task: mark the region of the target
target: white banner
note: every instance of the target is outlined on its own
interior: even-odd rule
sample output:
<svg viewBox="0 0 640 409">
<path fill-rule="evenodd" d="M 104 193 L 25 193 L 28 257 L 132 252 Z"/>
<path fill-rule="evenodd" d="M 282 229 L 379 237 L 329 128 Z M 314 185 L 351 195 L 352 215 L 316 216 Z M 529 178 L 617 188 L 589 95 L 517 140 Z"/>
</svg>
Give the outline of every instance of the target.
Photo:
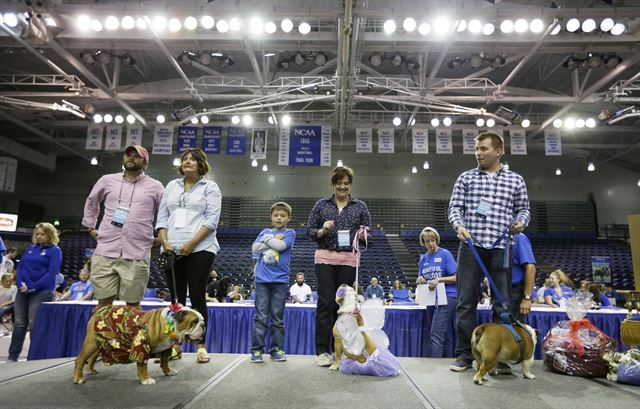
<svg viewBox="0 0 640 409">
<path fill-rule="evenodd" d="M 475 154 L 475 138 L 478 133 L 477 129 L 462 129 L 463 149 L 463 154 Z"/>
<path fill-rule="evenodd" d="M 328 126 L 322 126 L 321 137 L 321 157 L 320 166 L 331 166 L 331 136 L 332 128 Z"/>
<path fill-rule="evenodd" d="M 395 142 L 394 137 L 394 128 L 387 128 L 385 129 L 378 129 L 378 153 L 395 153 L 394 142 Z"/>
<path fill-rule="evenodd" d="M 102 144 L 103 132 L 104 126 L 100 124 L 89 124 L 87 131 L 87 137 L 85 149 L 88 150 L 102 150 Z"/>
<path fill-rule="evenodd" d="M 559 130 L 552 129 L 552 130 L 544 130 L 545 136 L 545 155 L 550 156 L 562 156 L 561 135 Z"/>
<path fill-rule="evenodd" d="M 372 153 L 372 128 L 356 128 L 356 153 Z"/>
<path fill-rule="evenodd" d="M 106 126 L 105 151 L 122 151 L 122 124 L 110 124 Z"/>
<path fill-rule="evenodd" d="M 281 128 L 279 146 L 279 152 L 278 165 L 283 166 L 289 166 L 289 157 L 290 135 L 290 128 L 286 127 L 287 128 Z"/>
<path fill-rule="evenodd" d="M 527 155 L 526 132 L 524 129 L 511 129 L 510 132 L 510 149 L 511 155 Z"/>
<path fill-rule="evenodd" d="M 173 139 L 173 134 L 174 126 L 156 126 L 154 130 L 153 148 L 152 152 L 153 154 L 168 155 L 172 155 Z"/>
<path fill-rule="evenodd" d="M 140 125 L 131 125 L 127 127 L 126 143 L 125 146 L 136 145 L 142 145 L 142 141 L 143 127 Z"/>
<path fill-rule="evenodd" d="M 436 131 L 436 154 L 452 154 L 452 130 L 447 128 L 436 128 L 435 133 Z"/>
<path fill-rule="evenodd" d="M 429 154 L 428 143 L 428 129 L 422 129 L 412 128 L 412 154 Z"/>
<path fill-rule="evenodd" d="M 16 158 L 4 157 L 0 157 L 0 191 L 13 192 L 15 191 L 15 185 L 17 173 L 18 161 Z M 15 230 L 15 224 L 14 226 L 14 232 Z"/>
<path fill-rule="evenodd" d="M 251 159 L 259 159 L 263 160 L 266 159 L 267 143 L 267 133 L 268 133 L 266 128 L 254 128 L 252 134 L 252 142 L 250 156 Z"/>
</svg>

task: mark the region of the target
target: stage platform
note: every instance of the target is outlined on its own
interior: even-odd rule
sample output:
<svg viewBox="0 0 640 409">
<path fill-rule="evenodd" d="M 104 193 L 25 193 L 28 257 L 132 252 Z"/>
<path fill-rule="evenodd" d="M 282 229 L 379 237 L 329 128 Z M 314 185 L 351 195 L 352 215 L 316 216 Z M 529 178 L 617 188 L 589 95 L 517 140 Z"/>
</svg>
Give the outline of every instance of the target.
<svg viewBox="0 0 640 409">
<path fill-rule="evenodd" d="M 172 367 L 180 372 L 174 377 L 165 377 L 157 364 L 150 363 L 150 373 L 157 381 L 156 385 L 142 386 L 137 379 L 134 364 L 104 368 L 100 362 L 96 366 L 99 374 L 86 376 L 86 383 L 78 386 L 72 383 L 73 359 L 64 358 L 0 364 L 0 392 L 2 407 L 9 408 L 233 408 L 294 408 L 299 409 L 322 408 L 467 408 L 471 409 L 533 407 L 537 409 L 577 408 L 584 409 L 614 408 L 618 409 L 637 408 L 640 403 L 640 387 L 626 386 L 600 379 L 588 379 L 565 376 L 547 372 L 540 361 L 536 361 L 533 371 L 537 380 L 522 379 L 520 364 L 514 368 L 514 375 L 493 376 L 483 386 L 473 385 L 473 370 L 455 374 L 448 369 L 451 359 L 400 358 L 402 370 L 399 376 L 392 378 L 380 378 L 346 375 L 315 366 L 313 355 L 290 355 L 287 362 L 266 361 L 261 364 L 250 363 L 248 354 L 212 354 L 210 364 L 196 364 L 194 354 L 184 353 L 183 359 L 172 362 Z"/>
</svg>

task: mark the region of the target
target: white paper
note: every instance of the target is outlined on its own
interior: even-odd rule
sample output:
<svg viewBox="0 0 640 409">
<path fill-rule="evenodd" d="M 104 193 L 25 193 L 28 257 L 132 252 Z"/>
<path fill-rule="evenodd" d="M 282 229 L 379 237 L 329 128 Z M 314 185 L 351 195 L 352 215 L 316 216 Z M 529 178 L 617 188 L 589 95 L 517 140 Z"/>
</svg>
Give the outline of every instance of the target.
<svg viewBox="0 0 640 409">
<path fill-rule="evenodd" d="M 444 129 L 436 128 L 436 154 L 452 154 L 452 129 Z"/>
<path fill-rule="evenodd" d="M 384 129 L 378 129 L 378 153 L 395 153 L 394 142 L 394 129 L 390 128 Z"/>
<path fill-rule="evenodd" d="M 527 153 L 526 137 L 526 133 L 524 129 L 517 129 L 515 130 L 510 130 L 510 135 L 511 155 L 526 155 Z"/>
<path fill-rule="evenodd" d="M 444 283 L 439 283 L 433 291 L 429 289 L 428 284 L 422 284 L 417 286 L 416 293 L 418 299 L 418 303 L 421 305 L 432 306 L 436 305 L 436 294 L 437 296 L 438 305 L 447 305 L 447 298 Z"/>
<path fill-rule="evenodd" d="M 428 147 L 428 129 L 422 129 L 412 128 L 412 154 L 429 154 Z"/>
<path fill-rule="evenodd" d="M 478 133 L 476 129 L 462 129 L 463 145 L 463 154 L 475 154 L 475 138 Z"/>
<path fill-rule="evenodd" d="M 372 153 L 372 128 L 356 128 L 356 153 Z"/>
<path fill-rule="evenodd" d="M 556 130 L 545 130 L 545 156 L 562 156 L 562 151 L 561 136 L 560 131 Z"/>
</svg>

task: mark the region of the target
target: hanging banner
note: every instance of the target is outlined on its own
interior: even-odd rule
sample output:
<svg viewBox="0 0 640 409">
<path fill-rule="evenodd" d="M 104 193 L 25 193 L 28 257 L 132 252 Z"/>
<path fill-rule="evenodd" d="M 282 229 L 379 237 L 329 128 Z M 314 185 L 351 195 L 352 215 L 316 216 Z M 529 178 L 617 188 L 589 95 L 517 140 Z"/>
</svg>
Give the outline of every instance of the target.
<svg viewBox="0 0 640 409">
<path fill-rule="evenodd" d="M 429 154 L 428 143 L 428 129 L 422 129 L 412 128 L 412 154 Z"/>
<path fill-rule="evenodd" d="M 122 149 L 121 142 L 122 144 L 122 125 L 118 124 L 110 124 L 106 126 L 105 151 L 121 151 Z"/>
<path fill-rule="evenodd" d="M 475 154 L 475 139 L 478 133 L 477 129 L 462 129 L 463 147 L 463 154 Z"/>
<path fill-rule="evenodd" d="M 104 126 L 100 124 L 89 124 L 87 131 L 87 136 L 85 150 L 98 150 L 102 149 L 102 140 L 103 130 Z"/>
<path fill-rule="evenodd" d="M 372 128 L 356 128 L 356 153 L 372 153 Z"/>
<path fill-rule="evenodd" d="M 219 126 L 203 126 L 203 135 L 202 148 L 205 153 L 210 153 L 219 154 L 221 151 L 221 136 L 223 127 Z"/>
<path fill-rule="evenodd" d="M 252 140 L 250 158 L 258 160 L 259 159 L 263 160 L 266 159 L 267 141 L 267 128 L 257 128 L 253 129 L 252 136 Z"/>
<path fill-rule="evenodd" d="M 544 130 L 545 136 L 545 155 L 550 156 L 562 156 L 561 135 L 559 130 L 552 129 L 552 130 Z"/>
<path fill-rule="evenodd" d="M 143 127 L 139 125 L 135 126 L 131 125 L 127 129 L 126 141 L 125 146 L 136 145 L 142 145 L 142 141 Z"/>
<path fill-rule="evenodd" d="M 436 154 L 452 154 L 452 129 L 446 129 L 436 128 L 435 133 L 436 131 Z"/>
<path fill-rule="evenodd" d="M 310 125 L 306 126 L 294 126 L 287 128 L 282 128 L 280 135 L 280 150 L 278 164 L 286 166 L 331 166 L 331 127 L 320 126 L 316 125 Z"/>
<path fill-rule="evenodd" d="M 394 136 L 394 128 L 387 128 L 385 129 L 378 129 L 378 153 L 395 153 L 394 141 L 395 143 Z"/>
<path fill-rule="evenodd" d="M 592 272 L 592 278 L 594 283 L 611 283 L 611 276 L 610 257 L 606 256 L 591 256 Z"/>
<path fill-rule="evenodd" d="M 228 127 L 227 140 L 227 146 L 226 155 L 245 155 L 246 153 L 247 132 L 246 128 L 242 127 Z"/>
<path fill-rule="evenodd" d="M 183 152 L 188 149 L 191 149 L 197 147 L 197 138 L 198 128 L 191 126 L 179 126 L 178 129 L 177 152 Z"/>
<path fill-rule="evenodd" d="M 172 155 L 173 137 L 174 126 L 156 126 L 154 130 L 153 148 L 152 152 L 153 154 L 168 155 Z"/>
<path fill-rule="evenodd" d="M 510 132 L 510 149 L 511 155 L 527 155 L 526 135 L 526 131 L 523 129 L 519 129 L 513 130 L 513 128 Z"/>
<path fill-rule="evenodd" d="M 9 192 L 13 193 L 15 190 L 16 179 L 17 173 L 18 161 L 17 159 L 4 156 L 0 157 L 0 191 Z M 0 231 L 2 228 L 2 219 L 0 216 Z M 15 223 L 12 231 L 15 231 Z"/>
</svg>

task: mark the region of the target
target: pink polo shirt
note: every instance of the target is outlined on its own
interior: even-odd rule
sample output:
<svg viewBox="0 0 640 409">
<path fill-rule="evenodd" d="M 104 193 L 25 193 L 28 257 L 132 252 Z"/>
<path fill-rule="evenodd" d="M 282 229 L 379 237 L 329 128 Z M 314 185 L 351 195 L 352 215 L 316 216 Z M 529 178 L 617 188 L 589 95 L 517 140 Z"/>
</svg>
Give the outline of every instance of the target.
<svg viewBox="0 0 640 409">
<path fill-rule="evenodd" d="M 123 172 L 102 176 L 95 184 L 85 203 L 82 225 L 88 228 L 95 228 L 100 208 L 100 204 L 104 202 L 105 212 L 98 231 L 96 254 L 107 257 L 140 260 L 149 258 L 154 238 L 153 233 L 153 225 L 154 217 L 159 206 L 164 189 L 160 182 L 142 173 L 133 182 L 126 180 Z M 129 212 L 126 220 L 121 228 L 110 223 L 118 207 L 128 208 Z"/>
</svg>

